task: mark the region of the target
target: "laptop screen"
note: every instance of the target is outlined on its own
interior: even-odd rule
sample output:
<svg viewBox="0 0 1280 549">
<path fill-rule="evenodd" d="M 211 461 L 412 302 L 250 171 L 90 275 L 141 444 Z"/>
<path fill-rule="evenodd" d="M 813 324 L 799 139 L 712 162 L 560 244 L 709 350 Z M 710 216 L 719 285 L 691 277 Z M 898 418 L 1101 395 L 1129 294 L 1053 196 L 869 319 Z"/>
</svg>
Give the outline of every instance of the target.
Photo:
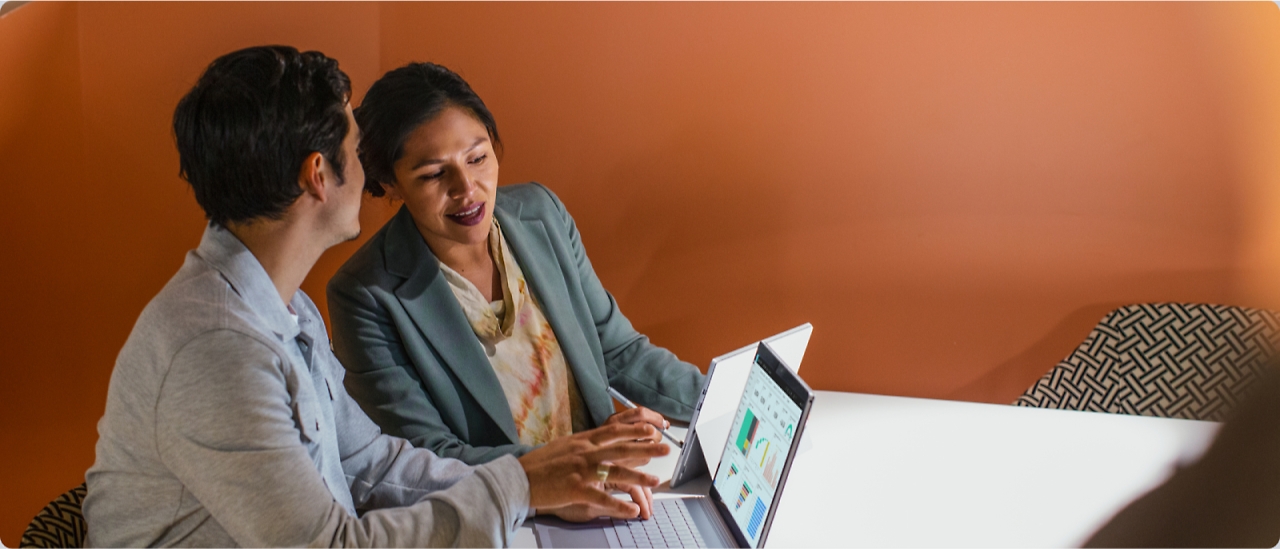
<svg viewBox="0 0 1280 549">
<path fill-rule="evenodd" d="M 745 391 L 734 416 L 726 446 L 722 454 L 713 484 L 717 494 L 751 547 L 758 547 L 761 528 L 773 501 L 802 411 L 801 407 L 771 378 L 760 362 L 761 358 L 758 353 L 748 375 Z"/>
</svg>

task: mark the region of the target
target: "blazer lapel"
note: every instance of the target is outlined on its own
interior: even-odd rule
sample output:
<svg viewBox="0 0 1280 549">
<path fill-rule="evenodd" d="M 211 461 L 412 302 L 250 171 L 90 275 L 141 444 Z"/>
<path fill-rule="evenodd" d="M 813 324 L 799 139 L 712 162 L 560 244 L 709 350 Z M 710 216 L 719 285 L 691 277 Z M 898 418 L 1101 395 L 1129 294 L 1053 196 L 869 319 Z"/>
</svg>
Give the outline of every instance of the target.
<svg viewBox="0 0 1280 549">
<path fill-rule="evenodd" d="M 551 326 L 567 362 L 579 386 L 584 402 L 596 425 L 602 424 L 614 411 L 607 395 L 602 402 L 599 397 L 606 394 L 607 382 L 594 357 L 584 334 L 585 329 L 595 330 L 595 326 L 581 326 L 574 312 L 566 284 L 570 276 L 576 278 L 576 273 L 564 273 L 556 260 L 558 256 L 555 252 L 545 226 L 540 219 L 520 219 L 521 205 L 500 200 L 494 210 L 506 237 L 534 296 Z"/>
<path fill-rule="evenodd" d="M 423 240 L 407 210 L 403 207 L 389 223 L 393 224 L 388 230 L 385 253 L 388 272 L 407 279 L 395 290 L 396 296 L 423 336 L 474 399 L 513 443 L 519 443 L 519 438 L 505 394 L 479 342 L 447 282 L 440 272 L 438 260 Z"/>
</svg>

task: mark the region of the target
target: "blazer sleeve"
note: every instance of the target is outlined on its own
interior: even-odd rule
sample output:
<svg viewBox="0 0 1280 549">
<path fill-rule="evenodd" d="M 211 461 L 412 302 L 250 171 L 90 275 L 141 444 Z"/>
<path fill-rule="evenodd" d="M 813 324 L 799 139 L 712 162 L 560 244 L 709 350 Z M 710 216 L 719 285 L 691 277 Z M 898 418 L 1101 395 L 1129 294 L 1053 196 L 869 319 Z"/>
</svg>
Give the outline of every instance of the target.
<svg viewBox="0 0 1280 549">
<path fill-rule="evenodd" d="M 447 424 L 428 394 L 386 306 L 379 302 L 369 288 L 352 275 L 339 271 L 326 286 L 332 331 L 333 351 L 346 370 L 344 387 L 365 413 L 386 433 L 406 439 L 414 446 L 431 450 L 440 456 L 454 458 L 469 464 L 485 463 L 506 455 L 522 456 L 533 448 L 525 445 L 473 446 L 460 439 Z"/>
<path fill-rule="evenodd" d="M 549 196 L 554 206 L 557 224 L 569 245 L 572 260 L 602 348 L 609 384 L 637 403 L 650 408 L 669 418 L 688 422 L 706 377 L 694 366 L 681 360 L 668 350 L 650 343 L 647 337 L 637 332 L 620 310 L 616 300 L 602 285 L 595 272 L 583 246 L 574 221 L 561 201 L 548 189 L 539 185 Z"/>
</svg>

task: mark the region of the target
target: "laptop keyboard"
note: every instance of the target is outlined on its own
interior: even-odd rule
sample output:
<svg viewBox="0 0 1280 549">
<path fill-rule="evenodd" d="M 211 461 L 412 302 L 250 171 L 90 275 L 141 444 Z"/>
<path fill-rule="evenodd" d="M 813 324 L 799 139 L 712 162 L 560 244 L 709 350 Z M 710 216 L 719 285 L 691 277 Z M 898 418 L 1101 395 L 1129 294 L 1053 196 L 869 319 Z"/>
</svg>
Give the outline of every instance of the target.
<svg viewBox="0 0 1280 549">
<path fill-rule="evenodd" d="M 623 548 L 707 547 L 696 526 L 687 514 L 686 506 L 678 499 L 653 500 L 653 517 L 648 521 L 637 519 L 627 520 L 613 519 L 614 530 Z"/>
</svg>

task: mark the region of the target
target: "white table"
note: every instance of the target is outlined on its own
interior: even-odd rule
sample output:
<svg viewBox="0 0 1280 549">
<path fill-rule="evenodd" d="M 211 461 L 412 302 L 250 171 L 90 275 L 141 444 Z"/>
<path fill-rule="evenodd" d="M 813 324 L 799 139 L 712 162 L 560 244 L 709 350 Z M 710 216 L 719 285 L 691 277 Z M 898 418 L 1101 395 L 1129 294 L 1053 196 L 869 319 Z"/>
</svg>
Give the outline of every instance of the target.
<svg viewBox="0 0 1280 549">
<path fill-rule="evenodd" d="M 1198 458 L 1219 428 L 1217 423 L 823 391 L 818 391 L 806 432 L 808 449 L 796 457 L 767 544 L 773 547 L 969 547 L 1075 547 L 1128 502 L 1169 477 L 1176 464 Z M 650 463 L 644 470 L 668 480 L 674 467 L 676 453 Z M 525 526 L 513 540 L 513 547 L 536 547 L 531 528 Z M 679 492 L 705 492 L 707 480 L 680 487 Z"/>
</svg>

